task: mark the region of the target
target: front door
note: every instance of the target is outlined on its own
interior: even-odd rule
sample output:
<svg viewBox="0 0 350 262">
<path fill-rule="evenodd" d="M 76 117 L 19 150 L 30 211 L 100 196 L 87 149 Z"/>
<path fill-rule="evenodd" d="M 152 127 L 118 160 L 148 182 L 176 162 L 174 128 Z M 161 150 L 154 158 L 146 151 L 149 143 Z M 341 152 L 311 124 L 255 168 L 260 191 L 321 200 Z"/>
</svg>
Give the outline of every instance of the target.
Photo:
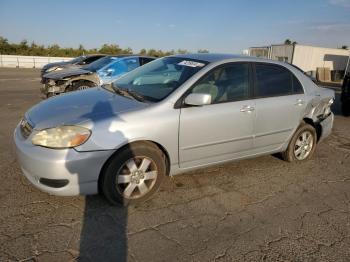
<svg viewBox="0 0 350 262">
<path fill-rule="evenodd" d="M 179 138 L 179 156 L 181 168 L 186 168 L 204 165 L 233 159 L 249 155 L 253 145 L 253 126 L 255 115 L 255 107 L 254 100 L 250 100 L 251 93 L 250 72 L 250 63 L 231 63 L 215 68 L 208 73 L 191 88 L 190 93 L 203 93 L 210 94 L 212 98 L 211 104 L 202 106 L 182 107 L 180 115 Z"/>
</svg>

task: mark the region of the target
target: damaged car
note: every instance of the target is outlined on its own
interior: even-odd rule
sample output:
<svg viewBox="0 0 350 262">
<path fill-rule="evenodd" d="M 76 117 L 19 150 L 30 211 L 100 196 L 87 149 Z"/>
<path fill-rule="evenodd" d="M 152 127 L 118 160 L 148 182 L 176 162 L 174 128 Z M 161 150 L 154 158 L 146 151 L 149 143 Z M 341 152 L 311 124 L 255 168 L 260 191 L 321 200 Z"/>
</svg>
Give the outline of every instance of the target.
<svg viewBox="0 0 350 262">
<path fill-rule="evenodd" d="M 109 55 L 97 60 L 91 64 L 78 68 L 72 68 L 56 72 L 49 73 L 43 76 L 42 83 L 41 92 L 47 97 L 55 96 L 61 93 L 81 90 L 104 84 L 110 82 L 126 73 L 155 59 L 156 58 L 151 57 L 132 55 L 119 55 L 113 56 Z"/>
<path fill-rule="evenodd" d="M 66 196 L 102 193 L 111 203 L 136 204 L 147 200 L 157 191 L 165 177 L 230 161 L 278 153 L 288 162 L 306 161 L 312 157 L 318 144 L 331 133 L 334 118 L 331 108 L 335 94 L 333 90 L 319 87 L 301 71 L 283 62 L 251 57 L 217 54 L 183 54 L 158 59 L 122 76 L 110 84 L 64 95 L 43 101 L 29 110 L 15 129 L 14 138 L 18 160 L 23 173 L 35 187 L 52 194 Z"/>
<path fill-rule="evenodd" d="M 58 71 L 73 67 L 79 67 L 90 64 L 91 63 L 107 55 L 99 54 L 96 54 L 92 55 L 85 55 L 74 58 L 68 61 L 56 62 L 47 64 L 41 68 L 41 77 L 46 74 L 50 72 Z"/>
</svg>

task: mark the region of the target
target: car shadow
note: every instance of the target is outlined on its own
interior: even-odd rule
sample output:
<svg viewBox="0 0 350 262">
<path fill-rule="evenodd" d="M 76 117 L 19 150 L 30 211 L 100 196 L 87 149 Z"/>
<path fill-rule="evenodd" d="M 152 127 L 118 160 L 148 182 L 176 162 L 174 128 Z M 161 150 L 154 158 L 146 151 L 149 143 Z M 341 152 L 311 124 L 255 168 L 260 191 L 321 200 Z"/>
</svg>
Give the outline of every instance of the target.
<svg viewBox="0 0 350 262">
<path fill-rule="evenodd" d="M 126 230 L 127 226 L 128 208 L 121 206 L 113 206 L 101 195 L 87 196 L 85 199 L 84 213 L 81 226 L 79 255 L 77 261 L 127 261 L 128 253 L 127 238 L 127 234 Z M 86 120 L 91 122 L 93 127 L 96 123 L 96 114 L 101 114 L 114 115 L 116 121 L 123 121 L 114 111 L 111 104 L 107 101 L 98 101 L 90 112 L 83 116 Z M 77 176 L 78 181 L 82 182 L 86 181 L 86 174 L 84 174 L 84 166 L 70 163 L 70 156 L 67 155 L 66 167 L 73 176 Z M 122 138 L 123 134 L 119 131 L 111 131 L 110 126 L 101 126 L 105 128 L 117 136 Z M 95 164 L 92 159 L 91 165 Z"/>
<path fill-rule="evenodd" d="M 128 254 L 127 235 L 126 229 L 127 227 L 127 217 L 128 215 L 127 208 L 120 206 L 111 206 L 104 197 L 98 195 L 96 196 L 86 196 L 84 215 L 80 236 L 80 252 L 78 261 L 127 261 Z"/>
</svg>

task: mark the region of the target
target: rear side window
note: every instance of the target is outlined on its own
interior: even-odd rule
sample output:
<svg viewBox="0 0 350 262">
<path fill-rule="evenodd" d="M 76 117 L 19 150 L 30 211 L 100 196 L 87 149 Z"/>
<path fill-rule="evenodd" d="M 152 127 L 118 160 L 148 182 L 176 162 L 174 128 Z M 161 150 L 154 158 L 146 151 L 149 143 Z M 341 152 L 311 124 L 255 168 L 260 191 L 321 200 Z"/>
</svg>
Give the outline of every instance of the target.
<svg viewBox="0 0 350 262">
<path fill-rule="evenodd" d="M 87 58 L 86 58 L 84 62 L 86 63 L 84 64 L 89 64 L 103 57 L 101 56 L 92 56 Z"/>
<path fill-rule="evenodd" d="M 277 65 L 263 64 L 255 64 L 256 78 L 256 97 L 269 97 L 280 96 L 303 93 L 303 89 L 298 79 L 287 69 L 283 67 Z"/>
<path fill-rule="evenodd" d="M 150 62 L 154 60 L 155 59 L 151 58 L 141 57 L 140 60 L 140 64 L 141 66 Z"/>
<path fill-rule="evenodd" d="M 296 94 L 300 94 L 304 93 L 303 87 L 302 86 L 299 80 L 293 75 L 293 93 Z"/>
</svg>

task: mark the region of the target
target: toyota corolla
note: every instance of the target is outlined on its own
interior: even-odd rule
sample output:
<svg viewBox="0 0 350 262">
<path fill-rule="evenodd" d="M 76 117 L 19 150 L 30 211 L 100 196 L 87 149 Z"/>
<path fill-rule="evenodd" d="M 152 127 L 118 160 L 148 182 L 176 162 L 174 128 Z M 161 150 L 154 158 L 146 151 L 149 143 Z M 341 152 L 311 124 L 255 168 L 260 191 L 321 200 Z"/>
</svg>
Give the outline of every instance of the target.
<svg viewBox="0 0 350 262">
<path fill-rule="evenodd" d="M 249 57 L 208 54 L 166 56 L 136 69 L 110 84 L 51 98 L 36 105 L 27 112 L 15 130 L 14 136 L 19 163 L 25 176 L 38 188 L 51 194 L 67 196 L 102 192 L 111 203 L 133 204 L 144 201 L 156 192 L 165 176 L 173 175 L 219 163 L 270 154 L 279 153 L 287 161 L 304 161 L 312 157 L 318 143 L 331 133 L 333 122 L 333 115 L 330 108 L 334 100 L 334 91 L 318 87 L 300 70 L 286 63 Z"/>
</svg>

